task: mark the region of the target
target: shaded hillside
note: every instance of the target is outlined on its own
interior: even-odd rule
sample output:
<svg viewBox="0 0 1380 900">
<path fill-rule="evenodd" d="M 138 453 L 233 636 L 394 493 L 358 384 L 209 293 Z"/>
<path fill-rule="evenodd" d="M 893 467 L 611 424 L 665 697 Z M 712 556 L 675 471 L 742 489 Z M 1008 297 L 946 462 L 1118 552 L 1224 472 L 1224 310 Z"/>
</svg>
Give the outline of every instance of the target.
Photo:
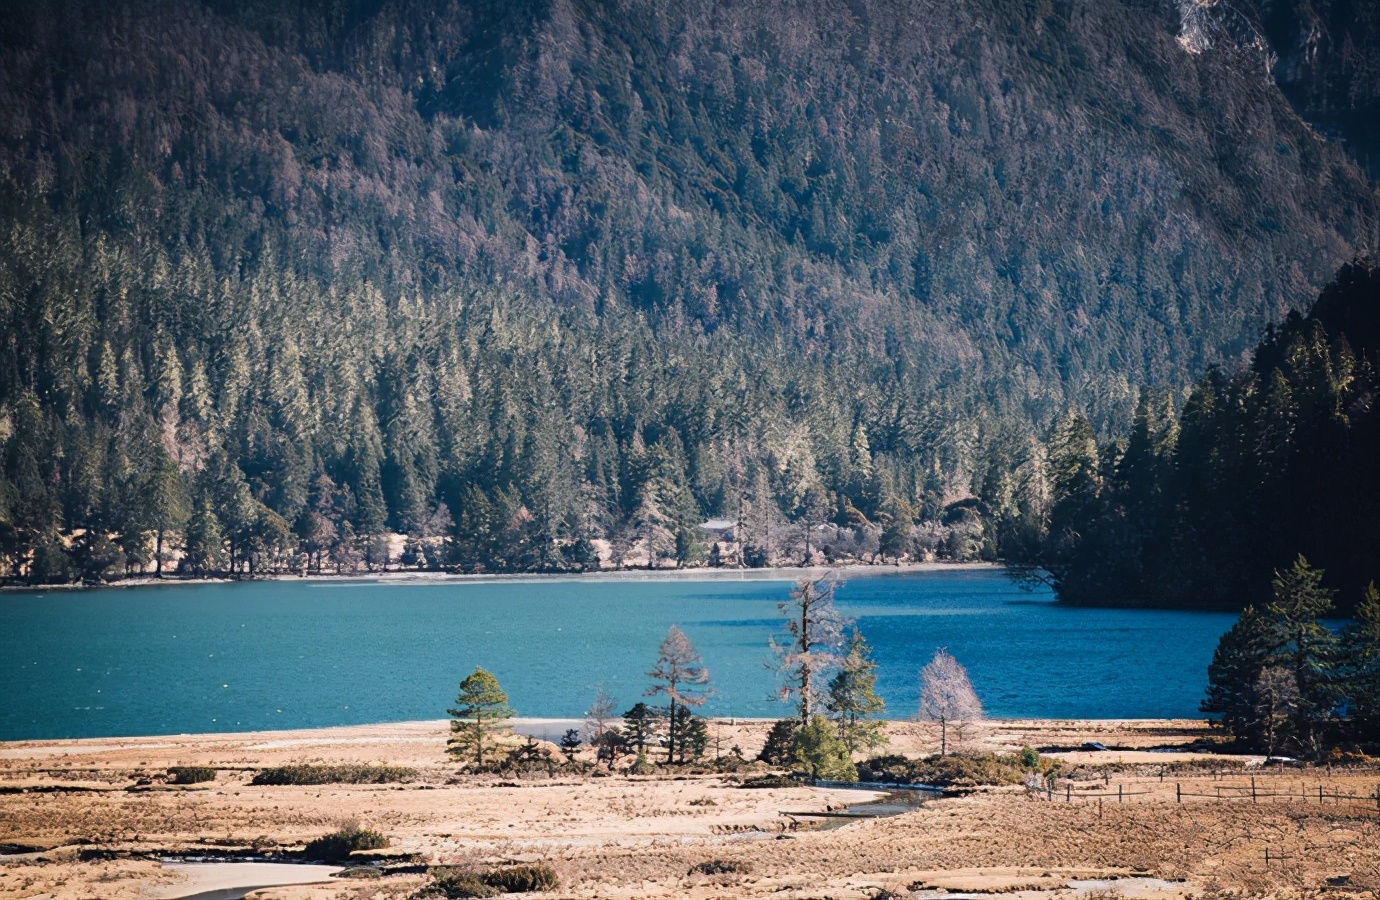
<svg viewBox="0 0 1380 900">
<path fill-rule="evenodd" d="M 1176 389 L 1211 362 L 1232 357 L 1371 238 L 1374 192 L 1344 152 L 1309 131 L 1243 45 L 1193 46 L 1175 5 L 1158 2 L 1004 4 L 802 3 L 388 2 L 52 2 L 13 10 L 0 25 L 0 405 L 6 434 L 3 505 L 11 563 L 75 528 L 116 536 L 125 561 L 145 559 L 153 530 L 228 550 L 232 562 L 353 546 L 388 528 L 427 534 L 456 519 L 467 567 L 559 566 L 579 538 L 641 539 L 684 559 L 689 525 L 706 515 L 735 513 L 743 495 L 760 521 L 823 517 L 858 525 L 931 517 L 966 488 L 992 447 L 1045 427 L 1072 402 L 1112 429 L 1142 382 Z M 114 551 L 79 546 L 88 571 Z"/>
<path fill-rule="evenodd" d="M 1301 555 L 1325 573 L 1323 585 L 1336 592 L 1339 608 L 1349 613 L 1361 600 L 1365 587 L 1380 577 L 1380 291 L 1380 266 L 1361 262 L 1344 267 L 1305 317 L 1295 313 L 1268 331 L 1248 365 L 1233 373 L 1214 368 L 1196 385 L 1177 418 L 1154 394 L 1144 394 L 1134 417 L 1128 442 L 1096 444 L 1086 420 L 1071 416 L 1057 431 L 1046 452 L 1048 505 L 1032 501 L 1029 486 L 1017 492 L 1027 499 L 1006 505 L 1004 550 L 1016 561 L 1041 567 L 1063 600 L 1082 603 L 1216 607 L 1267 606 L 1272 599 L 1272 581 Z"/>
<path fill-rule="evenodd" d="M 1301 115 L 1329 137 L 1340 137 L 1348 150 L 1367 167 L 1372 177 L 1380 176 L 1380 4 L 1363 0 L 1255 0 L 1246 5 L 1273 57 L 1272 71 L 1278 84 Z"/>
</svg>

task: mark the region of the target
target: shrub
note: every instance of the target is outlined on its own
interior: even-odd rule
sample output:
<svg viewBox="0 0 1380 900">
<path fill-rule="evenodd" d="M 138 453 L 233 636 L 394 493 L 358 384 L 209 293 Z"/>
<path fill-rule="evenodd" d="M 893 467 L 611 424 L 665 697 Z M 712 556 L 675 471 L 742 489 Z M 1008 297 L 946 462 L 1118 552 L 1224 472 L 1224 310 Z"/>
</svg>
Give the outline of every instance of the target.
<svg viewBox="0 0 1380 900">
<path fill-rule="evenodd" d="M 306 785 L 343 784 L 379 784 L 415 780 L 418 776 L 417 770 L 409 767 L 366 765 L 362 764 L 334 765 L 297 764 L 264 769 L 254 776 L 251 785 Z"/>
<path fill-rule="evenodd" d="M 497 896 L 498 890 L 485 882 L 478 874 L 468 870 L 450 869 L 431 869 L 433 881 L 420 890 L 416 896 L 421 897 L 442 897 L 448 900 L 467 900 L 467 898 L 488 898 Z"/>
<path fill-rule="evenodd" d="M 419 897 L 470 898 L 486 898 L 496 896 L 501 893 L 519 893 L 554 890 L 559 884 L 559 879 L 553 869 L 545 865 L 521 865 L 501 868 L 482 873 L 458 867 L 437 867 L 429 870 L 434 880 L 417 893 Z"/>
<path fill-rule="evenodd" d="M 1035 770 L 1040 767 L 1041 760 L 1038 751 L 1029 746 L 1023 746 L 1018 755 L 1021 765 L 1025 768 Z"/>
<path fill-rule="evenodd" d="M 482 876 L 486 883 L 506 893 L 517 893 L 553 890 L 558 886 L 559 880 L 554 870 L 545 865 L 523 865 L 503 868 L 486 873 Z"/>
<path fill-rule="evenodd" d="M 800 786 L 800 781 L 788 775 L 768 774 L 745 779 L 738 787 L 745 789 L 770 788 L 784 788 Z"/>
<path fill-rule="evenodd" d="M 768 734 L 764 745 L 758 756 L 759 760 L 775 766 L 789 766 L 793 761 L 792 745 L 795 733 L 799 726 L 798 720 L 790 718 L 779 720 L 773 724 Z"/>
<path fill-rule="evenodd" d="M 361 828 L 357 822 L 349 821 L 341 824 L 339 830 L 311 841 L 305 849 L 304 855 L 309 859 L 331 862 L 343 862 L 348 860 L 352 852 L 360 850 L 375 850 L 385 848 L 389 843 L 388 838 L 379 832 Z"/>
<path fill-rule="evenodd" d="M 218 771 L 212 767 L 200 766 L 174 766 L 167 770 L 170 782 L 174 784 L 185 785 L 214 781 Z"/>
<path fill-rule="evenodd" d="M 726 874 L 749 875 L 752 871 L 752 866 L 749 862 L 715 858 L 692 866 L 688 873 L 692 875 L 697 874 L 708 876 Z"/>
<path fill-rule="evenodd" d="M 859 779 L 866 781 L 902 784 L 924 784 L 939 787 L 969 787 L 981 785 L 1015 785 L 1023 783 L 1023 774 L 1028 769 L 1022 756 L 989 754 L 974 756 L 954 754 L 917 759 L 892 754 L 874 757 L 858 764 Z"/>
<path fill-rule="evenodd" d="M 638 775 L 645 775 L 654 774 L 656 770 L 654 765 L 650 761 L 645 752 L 640 750 L 631 769 L 631 774 Z"/>
</svg>

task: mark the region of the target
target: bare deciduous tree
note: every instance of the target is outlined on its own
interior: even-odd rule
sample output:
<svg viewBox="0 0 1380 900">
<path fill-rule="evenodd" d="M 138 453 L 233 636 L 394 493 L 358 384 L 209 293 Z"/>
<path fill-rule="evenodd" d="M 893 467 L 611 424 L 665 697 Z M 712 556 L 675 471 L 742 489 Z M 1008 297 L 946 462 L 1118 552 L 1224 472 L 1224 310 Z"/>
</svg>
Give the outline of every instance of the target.
<svg viewBox="0 0 1380 900">
<path fill-rule="evenodd" d="M 605 752 L 616 735 L 611 735 L 610 721 L 617 717 L 617 702 L 600 684 L 597 688 L 595 697 L 589 709 L 585 712 L 584 731 L 586 742 L 595 749 L 599 759 L 607 759 L 611 769 L 613 765 L 613 754 Z"/>
<path fill-rule="evenodd" d="M 938 723 L 941 733 L 941 755 L 947 754 L 947 734 L 949 726 L 960 723 L 971 724 L 982 719 L 983 714 L 982 705 L 971 684 L 965 668 L 944 648 L 939 648 L 932 659 L 921 671 L 921 696 L 919 714 L 920 720 Z"/>
<path fill-rule="evenodd" d="M 789 639 L 785 644 L 772 638 L 771 647 L 776 657 L 774 667 L 785 678 L 778 692 L 778 699 L 784 701 L 795 697 L 803 727 L 809 724 L 812 713 L 822 694 L 823 674 L 837 666 L 848 620 L 840 615 L 833 604 L 838 579 L 831 573 L 817 579 L 806 578 L 796 583 L 788 601 L 778 604 L 778 609 L 786 616 Z"/>
<path fill-rule="evenodd" d="M 661 645 L 656 666 L 648 675 L 659 682 L 644 692 L 645 697 L 664 694 L 669 698 L 670 706 L 668 745 L 668 760 L 675 760 L 677 729 L 676 706 L 699 707 L 708 700 L 710 675 L 690 640 L 678 626 L 672 625 Z"/>
</svg>

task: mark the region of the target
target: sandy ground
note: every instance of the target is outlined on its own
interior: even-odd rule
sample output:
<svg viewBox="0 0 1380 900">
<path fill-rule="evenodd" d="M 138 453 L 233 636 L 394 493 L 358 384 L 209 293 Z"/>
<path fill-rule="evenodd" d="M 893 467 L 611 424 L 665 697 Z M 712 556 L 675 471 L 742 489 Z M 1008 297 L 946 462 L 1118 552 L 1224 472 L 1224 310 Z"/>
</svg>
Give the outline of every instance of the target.
<svg viewBox="0 0 1380 900">
<path fill-rule="evenodd" d="M 562 877 L 557 897 L 605 898 L 834 897 L 998 895 L 1040 900 L 1067 897 L 1179 898 L 1193 896 L 1367 897 L 1380 896 L 1380 769 L 1268 770 L 1212 755 L 1173 750 L 1205 736 L 1201 723 L 1154 721 L 1080 722 L 997 722 L 964 738 L 969 751 L 1041 746 L 1066 767 L 1054 792 L 1034 794 L 1021 787 L 994 788 L 935 801 L 900 816 L 874 820 L 825 820 L 789 814 L 835 810 L 875 795 L 807 787 L 742 789 L 727 776 L 670 772 L 644 777 L 569 775 L 511 780 L 461 775 L 444 755 L 445 722 L 421 722 L 307 731 L 0 744 L 0 897 L 141 900 L 181 897 L 225 884 L 226 875 L 263 885 L 237 870 L 188 870 L 158 863 L 158 856 L 294 849 L 351 819 L 389 835 L 393 851 L 434 863 L 482 865 L 513 861 L 544 861 Z M 381 763 L 416 767 L 419 777 L 403 785 L 250 786 L 254 772 L 266 766 L 305 761 Z M 416 873 L 267 888 L 251 895 L 258 900 L 404 900 L 427 880 Z M 712 723 L 710 755 L 738 746 L 751 758 L 760 746 L 767 722 L 738 720 Z M 206 764 L 220 769 L 216 782 L 184 788 L 137 784 L 173 765 Z M 919 725 L 895 723 L 887 752 L 932 753 L 937 736 Z M 692 874 L 692 866 L 713 859 L 732 860 L 745 871 L 724 875 Z M 563 724 L 528 720 L 521 730 L 537 733 Z M 1107 744 L 1106 752 L 1072 750 L 1088 740 Z M 1337 793 L 1368 799 L 1340 802 Z"/>
<path fill-rule="evenodd" d="M 428 584 L 437 583 L 539 583 L 557 581 L 620 582 L 725 580 L 730 581 L 795 581 L 807 577 L 819 577 L 832 571 L 844 580 L 851 576 L 866 576 L 923 572 L 1001 570 L 1000 565 L 984 562 L 907 562 L 899 564 L 878 564 L 856 563 L 834 566 L 774 566 L 755 569 L 688 567 L 606 569 L 597 572 L 558 574 L 458 574 L 432 571 L 394 570 L 386 572 L 318 573 L 303 575 L 280 573 L 257 576 L 257 581 L 337 581 Z M 190 578 L 172 575 L 162 578 L 146 575 L 134 575 L 98 585 L 0 585 L 0 592 L 41 592 L 108 588 L 230 583 L 239 583 L 233 578 Z"/>
</svg>

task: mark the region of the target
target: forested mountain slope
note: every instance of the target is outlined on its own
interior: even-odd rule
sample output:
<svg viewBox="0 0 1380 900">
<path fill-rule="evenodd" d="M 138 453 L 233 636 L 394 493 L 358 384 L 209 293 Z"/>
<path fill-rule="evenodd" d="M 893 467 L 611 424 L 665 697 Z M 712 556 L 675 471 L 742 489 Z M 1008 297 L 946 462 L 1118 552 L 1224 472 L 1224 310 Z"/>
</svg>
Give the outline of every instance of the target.
<svg viewBox="0 0 1380 900">
<path fill-rule="evenodd" d="M 1133 417 L 1128 441 L 1098 443 L 1087 420 L 1073 413 L 1057 429 L 1041 459 L 1044 479 L 1024 481 L 992 496 L 1009 559 L 1039 567 L 1063 600 L 1083 603 L 1217 607 L 1268 606 L 1275 581 L 1301 556 L 1318 569 L 1343 614 L 1351 614 L 1380 573 L 1380 265 L 1361 262 L 1343 267 L 1306 316 L 1295 313 L 1267 331 L 1247 366 L 1228 373 L 1214 367 L 1195 385 L 1178 416 L 1160 394 L 1144 392 Z"/>
<path fill-rule="evenodd" d="M 991 451 L 1047 427 L 1070 404 L 1114 428 L 1142 383 L 1173 388 L 1254 344 L 1262 324 L 1314 295 L 1340 262 L 1374 244 L 1375 190 L 1343 147 L 1309 128 L 1271 79 L 1262 47 L 1248 39 L 1197 40 L 1195 3 L 1125 0 L 1102 3 L 713 2 L 474 2 L 342 0 L 163 2 L 43 0 L 8 11 L 0 29 L 0 432 L 5 438 L 0 512 L 9 562 L 54 558 L 74 528 L 88 534 L 73 552 L 90 572 L 119 547 L 125 561 L 145 559 L 153 532 L 229 550 L 233 561 L 330 550 L 387 529 L 432 533 L 457 520 L 461 565 L 496 568 L 563 565 L 557 551 L 580 538 L 640 535 L 671 557 L 700 516 L 735 513 L 744 493 L 761 516 L 825 516 L 852 523 L 934 515 L 944 500 L 963 495 Z"/>
</svg>

